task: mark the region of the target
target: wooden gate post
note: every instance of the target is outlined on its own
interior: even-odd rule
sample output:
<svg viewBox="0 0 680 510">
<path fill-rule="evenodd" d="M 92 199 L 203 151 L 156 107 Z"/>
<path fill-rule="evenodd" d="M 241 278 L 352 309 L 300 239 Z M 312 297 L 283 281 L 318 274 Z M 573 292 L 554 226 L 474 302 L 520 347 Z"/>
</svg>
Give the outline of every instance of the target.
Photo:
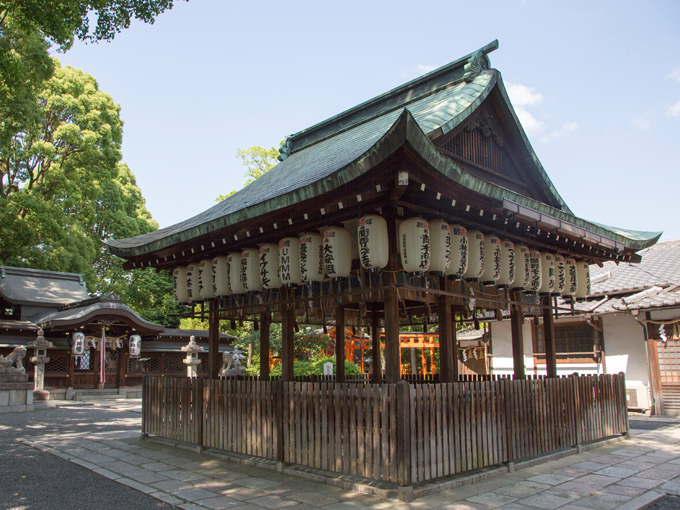
<svg viewBox="0 0 680 510">
<path fill-rule="evenodd" d="M 526 379 L 526 373 L 524 355 L 524 337 L 523 333 L 524 317 L 521 306 L 512 304 L 511 307 L 511 337 L 513 360 L 513 379 Z M 521 294 L 516 291 L 512 291 L 512 301 L 517 302 L 521 301 Z"/>
<path fill-rule="evenodd" d="M 270 383 L 273 384 L 274 407 L 273 411 L 274 417 L 274 457 L 277 463 L 283 463 L 284 459 L 284 405 L 288 406 L 288 397 L 284 383 L 281 379 Z"/>
<path fill-rule="evenodd" d="M 554 319 L 551 307 L 551 297 L 549 296 L 542 299 L 542 304 L 548 307 L 543 309 L 543 331 L 546 359 L 546 371 L 549 378 L 557 378 L 556 353 L 556 346 L 554 328 Z"/>
<path fill-rule="evenodd" d="M 397 442 L 397 480 L 399 485 L 409 485 L 412 483 L 411 462 L 411 434 L 410 425 L 411 421 L 410 398 L 410 384 L 406 381 L 400 381 L 396 384 Z"/>
</svg>

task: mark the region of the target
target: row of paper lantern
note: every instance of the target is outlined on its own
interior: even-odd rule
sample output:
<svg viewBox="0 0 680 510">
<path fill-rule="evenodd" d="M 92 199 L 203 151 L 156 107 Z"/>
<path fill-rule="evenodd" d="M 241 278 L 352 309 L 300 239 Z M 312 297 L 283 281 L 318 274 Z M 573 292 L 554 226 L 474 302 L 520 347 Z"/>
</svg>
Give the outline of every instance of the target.
<svg viewBox="0 0 680 510">
<path fill-rule="evenodd" d="M 547 252 L 540 252 L 493 235 L 486 235 L 477 230 L 467 231 L 464 226 L 450 224 L 440 219 L 428 221 L 418 216 L 401 222 L 398 229 L 399 251 L 403 268 L 408 273 L 421 274 L 425 272 L 472 280 L 526 292 L 584 298 L 590 293 L 589 263 Z M 176 301 L 184 303 L 298 284 L 322 281 L 326 278 L 345 278 L 350 275 L 352 262 L 352 236 L 346 228 L 333 226 L 326 229 L 322 233 L 305 233 L 298 237 L 286 237 L 277 244 L 267 244 L 192 264 L 175 268 L 173 276 Z M 366 215 L 359 220 L 357 228 L 358 257 L 363 267 L 368 270 L 382 270 L 388 263 L 388 234 L 386 220 L 378 215 Z"/>
<path fill-rule="evenodd" d="M 72 339 L 71 354 L 74 356 L 83 356 L 86 348 L 86 339 L 84 333 L 80 332 L 74 332 L 72 335 Z M 129 336 L 129 356 L 132 358 L 138 358 L 141 353 L 141 336 L 137 334 L 134 334 Z"/>
</svg>

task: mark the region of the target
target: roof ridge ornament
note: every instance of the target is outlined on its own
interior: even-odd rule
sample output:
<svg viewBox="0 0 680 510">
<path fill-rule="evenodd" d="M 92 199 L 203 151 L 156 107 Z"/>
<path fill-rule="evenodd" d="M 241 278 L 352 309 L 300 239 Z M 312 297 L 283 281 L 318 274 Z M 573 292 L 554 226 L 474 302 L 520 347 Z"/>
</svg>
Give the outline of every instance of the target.
<svg viewBox="0 0 680 510">
<path fill-rule="evenodd" d="M 470 83 L 485 70 L 487 70 L 491 68 L 490 60 L 487 54 L 499 48 L 499 44 L 497 39 L 481 48 L 472 54 L 464 68 L 465 72 L 464 79 L 466 83 Z"/>
<path fill-rule="evenodd" d="M 280 146 L 279 151 L 279 156 L 276 158 L 280 161 L 284 161 L 288 157 L 289 157 L 292 151 L 292 146 L 291 135 L 285 137 Z"/>
</svg>

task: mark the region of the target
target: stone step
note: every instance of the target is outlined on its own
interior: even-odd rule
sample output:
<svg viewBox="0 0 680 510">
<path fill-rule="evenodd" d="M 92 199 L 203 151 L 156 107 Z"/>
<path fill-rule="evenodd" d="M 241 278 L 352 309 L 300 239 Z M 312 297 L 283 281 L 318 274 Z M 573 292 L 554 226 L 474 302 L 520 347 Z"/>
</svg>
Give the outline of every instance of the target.
<svg viewBox="0 0 680 510">
<path fill-rule="evenodd" d="M 87 394 L 85 395 L 76 395 L 74 400 L 79 401 L 105 400 L 126 399 L 125 395 L 111 394 L 105 394 L 101 395 L 93 394 Z"/>
<path fill-rule="evenodd" d="M 110 388 L 108 389 L 100 389 L 102 390 L 94 389 L 76 389 L 75 392 L 76 395 L 95 395 L 114 394 L 118 394 L 120 389 L 114 388 Z"/>
</svg>

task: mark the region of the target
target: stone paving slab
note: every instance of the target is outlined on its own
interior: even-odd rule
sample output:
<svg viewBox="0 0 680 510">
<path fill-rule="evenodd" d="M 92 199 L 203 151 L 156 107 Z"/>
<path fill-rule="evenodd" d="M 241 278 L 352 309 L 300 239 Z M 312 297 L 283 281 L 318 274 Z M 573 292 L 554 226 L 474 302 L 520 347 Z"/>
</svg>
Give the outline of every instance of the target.
<svg viewBox="0 0 680 510">
<path fill-rule="evenodd" d="M 664 494 L 680 494 L 680 427 L 674 426 L 661 434 L 650 430 L 631 439 L 553 461 L 547 461 L 529 468 L 421 498 L 411 503 L 391 501 L 280 473 L 139 439 L 139 433 L 130 431 L 49 435 L 17 439 L 26 444 L 62 458 L 181 509 L 199 509 L 276 510 L 282 508 L 293 510 L 420 510 L 424 509 L 451 510 L 527 509 L 562 510 L 633 510 L 645 505 Z"/>
</svg>

